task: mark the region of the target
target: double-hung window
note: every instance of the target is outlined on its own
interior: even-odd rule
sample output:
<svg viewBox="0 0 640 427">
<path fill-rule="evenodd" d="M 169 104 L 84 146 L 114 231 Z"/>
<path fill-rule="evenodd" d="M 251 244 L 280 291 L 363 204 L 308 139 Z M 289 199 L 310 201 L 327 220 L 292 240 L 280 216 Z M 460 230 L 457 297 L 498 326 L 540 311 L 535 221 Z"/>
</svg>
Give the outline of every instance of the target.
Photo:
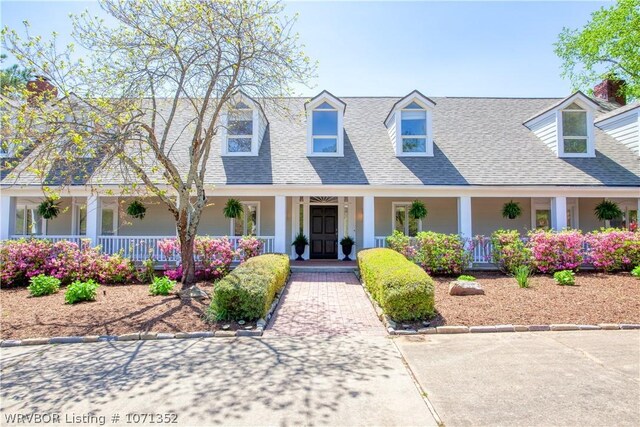
<svg viewBox="0 0 640 427">
<path fill-rule="evenodd" d="M 427 150 L 427 112 L 414 101 L 401 111 L 401 131 L 402 153 L 425 153 Z"/>
<path fill-rule="evenodd" d="M 228 113 L 227 134 L 226 140 L 227 148 L 227 153 L 252 153 L 253 129 L 253 113 L 252 109 L 242 102 L 236 104 L 236 108 Z"/>
<path fill-rule="evenodd" d="M 411 203 L 397 203 L 393 202 L 393 212 L 394 230 L 399 231 L 408 236 L 415 236 L 422 228 L 421 221 L 413 217 L 409 213 Z"/>
<path fill-rule="evenodd" d="M 34 206 L 20 206 L 16 208 L 15 229 L 15 234 L 20 235 L 39 235 L 43 234 L 44 228 L 44 219 L 40 216 L 36 207 Z"/>
<path fill-rule="evenodd" d="M 255 202 L 242 202 L 243 210 L 240 218 L 232 219 L 232 232 L 234 236 L 257 235 L 259 234 L 259 203 Z"/>
<path fill-rule="evenodd" d="M 338 153 L 338 111 L 328 103 L 324 102 L 312 111 L 312 141 L 313 153 Z"/>
<path fill-rule="evenodd" d="M 562 111 L 562 134 L 563 150 L 564 154 L 588 154 L 588 139 L 589 141 L 587 112 L 576 104 L 572 103 L 568 108 Z"/>
</svg>

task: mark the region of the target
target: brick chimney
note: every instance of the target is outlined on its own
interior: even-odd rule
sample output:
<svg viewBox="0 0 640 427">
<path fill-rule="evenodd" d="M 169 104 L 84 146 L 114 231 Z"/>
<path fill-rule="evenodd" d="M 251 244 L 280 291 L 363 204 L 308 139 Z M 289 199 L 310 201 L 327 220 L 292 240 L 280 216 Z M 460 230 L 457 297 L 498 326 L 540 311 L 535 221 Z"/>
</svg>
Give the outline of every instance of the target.
<svg viewBox="0 0 640 427">
<path fill-rule="evenodd" d="M 43 76 L 35 76 L 35 78 L 28 82 L 26 87 L 29 92 L 29 101 L 32 102 L 36 100 L 41 98 L 45 100 L 56 98 L 58 94 L 58 90 L 54 85 L 49 82 L 49 79 Z"/>
<path fill-rule="evenodd" d="M 626 105 L 626 98 L 624 94 L 619 90 L 625 85 L 625 81 L 617 79 L 615 78 L 606 78 L 600 83 L 594 87 L 594 95 L 598 98 L 610 102 L 618 104 L 620 106 Z"/>
</svg>

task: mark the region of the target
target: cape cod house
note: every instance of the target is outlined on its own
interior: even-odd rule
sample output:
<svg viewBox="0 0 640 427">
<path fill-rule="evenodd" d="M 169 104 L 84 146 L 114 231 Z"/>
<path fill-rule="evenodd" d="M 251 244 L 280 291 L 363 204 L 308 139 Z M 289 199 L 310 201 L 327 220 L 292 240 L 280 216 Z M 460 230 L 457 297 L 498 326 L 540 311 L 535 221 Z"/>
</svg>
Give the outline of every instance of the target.
<svg viewBox="0 0 640 427">
<path fill-rule="evenodd" d="M 290 243 L 299 231 L 310 237 L 305 258 L 341 259 L 340 238 L 348 235 L 355 239 L 357 249 L 382 246 L 395 228 L 411 235 L 422 229 L 465 236 L 490 235 L 495 229 L 578 228 L 588 232 L 605 225 L 594 216 L 594 207 L 604 199 L 616 201 L 624 212 L 624 218 L 612 225 L 626 227 L 637 221 L 640 204 L 640 104 L 625 105 L 614 82 L 604 80 L 590 97 L 578 91 L 565 99 L 428 97 L 416 90 L 403 97 L 337 97 L 325 90 L 312 99 L 290 98 L 261 103 L 239 92 L 222 119 L 228 127 L 216 136 L 208 168 L 209 200 L 198 233 L 235 239 L 250 232 L 265 240 L 265 251 L 295 253 Z M 147 208 L 145 219 L 131 219 L 124 211 L 131 198 L 117 195 L 124 179 L 105 165 L 99 165 L 88 179 L 101 182 L 97 188 L 81 181 L 64 189 L 60 216 L 48 221 L 38 217 L 36 208 L 42 197 L 40 185 L 27 177 L 13 178 L 8 174 L 2 179 L 0 239 L 30 236 L 53 239 L 89 239 L 109 253 L 121 250 L 138 259 L 146 258 L 159 239 L 176 235 L 173 217 L 154 196 L 143 200 Z M 227 198 L 239 199 L 245 208 L 241 220 L 229 220 L 222 214 Z M 407 211 L 413 200 L 421 200 L 429 211 L 423 220 L 411 219 Z M 504 204 L 512 200 L 520 205 L 523 214 L 515 219 L 505 219 L 501 212 Z M 487 248 L 478 247 L 475 262 L 484 262 Z M 278 113 L 284 105 L 290 114 Z"/>
</svg>

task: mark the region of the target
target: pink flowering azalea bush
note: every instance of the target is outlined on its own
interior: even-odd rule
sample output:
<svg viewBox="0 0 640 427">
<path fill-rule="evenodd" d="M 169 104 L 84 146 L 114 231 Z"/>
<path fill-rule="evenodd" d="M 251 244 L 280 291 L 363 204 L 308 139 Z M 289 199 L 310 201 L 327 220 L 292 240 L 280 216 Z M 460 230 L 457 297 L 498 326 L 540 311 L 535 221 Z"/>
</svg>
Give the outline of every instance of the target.
<svg viewBox="0 0 640 427">
<path fill-rule="evenodd" d="M 229 273 L 231 264 L 236 254 L 229 239 L 225 237 L 217 239 L 206 237 L 197 237 L 194 244 L 194 251 L 196 262 L 196 278 L 199 280 L 216 280 L 225 276 Z M 165 239 L 158 242 L 158 248 L 162 252 L 166 259 L 171 259 L 180 254 L 180 242 L 176 239 Z M 182 277 L 182 268 L 180 265 L 173 269 L 168 268 L 165 264 L 165 275 L 172 280 L 180 280 Z"/>
<path fill-rule="evenodd" d="M 506 230 L 500 229 L 492 233 L 491 237 L 492 249 L 492 262 L 502 271 L 509 274 L 513 274 L 518 267 L 531 265 L 531 252 L 522 239 L 520 233 L 516 230 Z"/>
<path fill-rule="evenodd" d="M 87 244 L 80 245 L 67 241 L 60 241 L 53 243 L 47 240 L 31 239 L 16 240 L 4 241 L 0 243 L 0 263 L 3 267 L 0 271 L 0 282 L 4 285 L 26 285 L 30 278 L 42 274 L 57 278 L 64 284 L 77 280 L 87 280 L 92 279 L 101 283 L 123 283 L 135 280 L 135 268 L 132 262 L 118 254 L 111 256 L 102 254 L 98 248 L 91 247 Z"/>
<path fill-rule="evenodd" d="M 413 261 L 417 253 L 416 247 L 412 246 L 410 237 L 401 232 L 395 229 L 390 237 L 389 235 L 386 239 L 387 246 L 391 249 L 404 255 L 408 259 Z"/>
<path fill-rule="evenodd" d="M 238 243 L 238 247 L 237 251 L 241 262 L 243 262 L 250 258 L 255 257 L 261 254 L 264 246 L 264 242 L 254 236 L 242 236 Z"/>
<path fill-rule="evenodd" d="M 414 262 L 420 265 L 427 273 L 434 274 L 459 274 L 471 264 L 473 248 L 465 244 L 465 240 L 460 236 L 456 234 L 445 234 L 428 231 L 426 232 L 419 232 L 416 237 L 417 244 Z"/>
<path fill-rule="evenodd" d="M 587 255 L 587 261 L 597 269 L 607 271 L 630 270 L 640 264 L 640 232 L 635 232 L 616 229 L 602 229 L 599 231 L 589 233 L 585 236 L 585 240 L 589 248 Z"/>
<path fill-rule="evenodd" d="M 532 263 L 536 270 L 542 273 L 553 273 L 557 271 L 577 269 L 584 262 L 583 251 L 583 234 L 578 230 L 567 230 L 559 232 L 538 230 L 529 232 L 529 238 L 526 246 L 530 251 Z"/>
</svg>

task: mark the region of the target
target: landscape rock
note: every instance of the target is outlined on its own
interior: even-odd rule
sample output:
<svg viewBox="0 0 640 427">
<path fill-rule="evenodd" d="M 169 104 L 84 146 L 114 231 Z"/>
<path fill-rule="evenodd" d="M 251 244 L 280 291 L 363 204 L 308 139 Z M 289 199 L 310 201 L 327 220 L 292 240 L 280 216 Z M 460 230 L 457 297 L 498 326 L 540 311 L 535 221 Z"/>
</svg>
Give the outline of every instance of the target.
<svg viewBox="0 0 640 427">
<path fill-rule="evenodd" d="M 196 286 L 192 286 L 188 288 L 180 291 L 178 294 L 181 299 L 205 299 L 210 297 L 205 291 L 201 289 Z"/>
<path fill-rule="evenodd" d="M 449 294 L 453 296 L 483 295 L 484 295 L 484 291 L 479 283 L 475 282 L 465 281 L 452 281 L 449 286 Z"/>
</svg>

